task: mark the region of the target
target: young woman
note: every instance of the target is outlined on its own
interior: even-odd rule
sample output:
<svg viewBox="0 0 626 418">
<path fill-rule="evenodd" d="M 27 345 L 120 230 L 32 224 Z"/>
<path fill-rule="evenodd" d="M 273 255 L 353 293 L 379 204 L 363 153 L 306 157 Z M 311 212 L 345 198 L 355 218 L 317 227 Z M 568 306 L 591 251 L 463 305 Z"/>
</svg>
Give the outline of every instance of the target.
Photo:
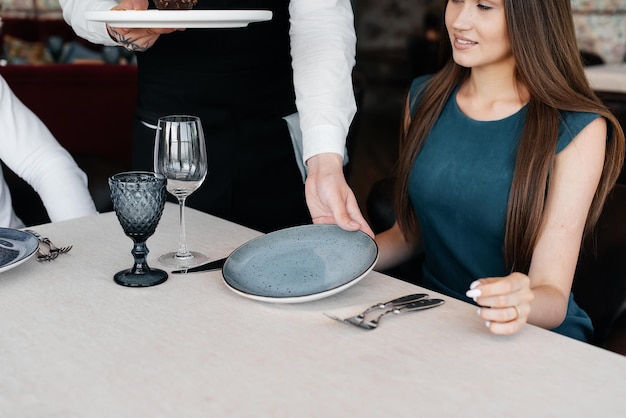
<svg viewBox="0 0 626 418">
<path fill-rule="evenodd" d="M 514 334 L 527 322 L 582 340 L 590 340 L 593 330 L 589 317 L 574 303 L 571 287 L 583 235 L 593 227 L 624 162 L 624 134 L 616 120 L 591 91 L 585 76 L 577 47 L 569 0 L 448 0 L 445 12 L 445 23 L 450 43 L 445 44 L 451 58 L 438 74 L 416 79 L 412 84 L 407 103 L 405 133 L 400 148 L 396 202 L 397 224 L 376 237 L 381 251 L 377 268 L 384 270 L 408 258 L 415 251 L 424 251 L 424 285 L 456 298 L 472 300 L 479 306 L 478 314 L 494 334 Z"/>
</svg>

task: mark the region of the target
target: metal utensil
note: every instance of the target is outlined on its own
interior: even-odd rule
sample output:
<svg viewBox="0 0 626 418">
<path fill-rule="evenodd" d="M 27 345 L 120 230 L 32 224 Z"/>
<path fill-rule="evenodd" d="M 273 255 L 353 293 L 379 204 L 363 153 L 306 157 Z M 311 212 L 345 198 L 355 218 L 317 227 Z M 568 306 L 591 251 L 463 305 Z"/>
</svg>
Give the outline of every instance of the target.
<svg viewBox="0 0 626 418">
<path fill-rule="evenodd" d="M 382 313 L 377 317 L 370 321 L 363 322 L 356 324 L 351 324 L 357 326 L 363 329 L 370 330 L 377 328 L 381 319 L 385 316 L 391 314 L 395 314 L 397 315 L 405 312 L 409 312 L 423 310 L 431 308 L 442 305 L 445 301 L 441 299 L 425 299 L 417 302 L 412 303 L 400 306 L 395 306 L 388 310 Z"/>
<path fill-rule="evenodd" d="M 60 254 L 64 254 L 70 251 L 74 247 L 72 246 L 56 247 L 51 241 L 48 237 L 44 237 L 35 231 L 27 229 L 25 231 L 35 236 L 40 243 L 45 245 L 49 248 L 49 252 L 45 253 L 39 249 L 38 260 L 43 261 L 50 261 L 55 259 Z"/>
<path fill-rule="evenodd" d="M 174 270 L 170 273 L 177 274 L 181 274 L 197 272 L 213 270 L 221 269 L 224 265 L 224 264 L 228 257 L 220 259 L 202 265 L 191 268 L 178 270 Z"/>
<path fill-rule="evenodd" d="M 37 261 L 41 262 L 50 261 L 51 261 L 57 258 L 59 254 L 58 252 L 50 252 L 46 253 L 42 252 L 40 248 L 38 248 L 37 251 Z"/>
<path fill-rule="evenodd" d="M 54 252 L 50 250 L 52 248 L 45 241 L 44 243 L 44 238 L 34 230 L 28 230 L 28 229 L 24 231 L 31 234 L 36 237 L 39 243 L 37 250 L 37 261 L 42 262 L 51 261 L 57 258 L 60 252 Z M 49 251 L 47 252 L 42 251 L 42 244 L 48 247 Z"/>
<path fill-rule="evenodd" d="M 51 253 L 64 254 L 70 251 L 73 247 L 72 245 L 60 247 L 56 247 L 51 241 L 49 238 L 45 237 L 44 236 L 43 241 L 43 242 L 49 246 L 50 250 Z"/>
<path fill-rule="evenodd" d="M 388 308 L 391 306 L 402 306 L 402 305 L 419 301 L 428 297 L 428 294 L 420 293 L 416 294 L 412 294 L 404 296 L 386 302 L 374 304 L 362 312 L 351 317 L 343 319 L 329 314 L 324 314 L 328 317 L 337 321 L 357 326 L 363 322 L 367 314 L 376 310 Z"/>
</svg>

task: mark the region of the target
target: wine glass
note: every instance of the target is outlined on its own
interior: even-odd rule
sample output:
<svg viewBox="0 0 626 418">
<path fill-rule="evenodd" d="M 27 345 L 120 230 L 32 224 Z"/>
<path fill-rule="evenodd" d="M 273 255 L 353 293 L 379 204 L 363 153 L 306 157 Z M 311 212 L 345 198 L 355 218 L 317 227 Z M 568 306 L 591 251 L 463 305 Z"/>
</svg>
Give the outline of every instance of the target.
<svg viewBox="0 0 626 418">
<path fill-rule="evenodd" d="M 188 251 L 186 239 L 184 211 L 186 198 L 196 190 L 203 183 L 208 169 L 206 148 L 204 135 L 200 119 L 196 116 L 182 115 L 172 115 L 159 118 L 157 126 L 154 154 L 154 170 L 167 178 L 167 190 L 178 199 L 179 205 L 180 231 L 179 248 L 177 252 L 167 253 L 159 257 L 159 263 L 171 268 L 187 268 L 206 263 L 208 259 L 207 255 L 194 251 Z"/>
<path fill-rule="evenodd" d="M 121 285 L 133 287 L 145 287 L 160 284 L 167 280 L 168 274 L 162 270 L 150 268 L 147 263 L 147 255 L 149 251 L 146 245 L 146 240 L 153 235 L 161 217 L 166 199 L 166 180 L 163 175 L 147 172 L 134 171 L 115 174 L 108 180 L 111 191 L 111 197 L 117 217 L 126 235 L 135 242 L 131 252 L 134 258 L 134 264 L 132 268 L 118 272 L 114 276 L 114 281 Z"/>
</svg>

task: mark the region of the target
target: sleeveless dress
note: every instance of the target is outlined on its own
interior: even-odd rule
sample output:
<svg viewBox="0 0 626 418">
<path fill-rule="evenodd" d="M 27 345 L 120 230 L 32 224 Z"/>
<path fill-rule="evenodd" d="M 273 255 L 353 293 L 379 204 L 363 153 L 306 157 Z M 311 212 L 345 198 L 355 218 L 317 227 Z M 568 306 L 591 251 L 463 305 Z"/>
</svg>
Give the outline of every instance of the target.
<svg viewBox="0 0 626 418">
<path fill-rule="evenodd" d="M 457 105 L 455 90 L 446 104 L 439 118 L 425 142 L 412 168 L 409 181 L 409 193 L 422 233 L 425 256 L 423 266 L 424 286 L 458 299 L 473 303 L 465 294 L 473 280 L 488 277 L 500 277 L 508 275 L 503 255 L 507 207 L 518 144 L 526 118 L 527 106 L 512 115 L 498 121 L 478 121 L 465 116 Z M 553 331 L 584 341 L 589 341 L 594 333 L 590 317 L 578 306 L 570 294 L 567 314 L 563 323 Z M 598 114 L 563 112 L 556 153 L 562 151 L 584 127 L 597 118 Z M 411 86 L 411 98 L 414 98 L 428 77 L 419 77 Z M 412 101 L 412 114 L 418 103 Z"/>
<path fill-rule="evenodd" d="M 133 168 L 152 170 L 155 129 L 145 125 L 156 125 L 158 117 L 169 114 L 189 114 L 201 117 L 206 138 L 209 169 L 204 185 L 186 200 L 189 206 L 265 232 L 289 226 L 311 222 L 304 196 L 304 188 L 286 123 L 282 117 L 296 112 L 290 51 L 288 0 L 199 0 L 195 9 L 264 9 L 273 11 L 272 21 L 253 23 L 244 28 L 208 29 L 188 29 L 161 36 L 150 49 L 138 54 L 138 100 L 133 141 Z"/>
</svg>

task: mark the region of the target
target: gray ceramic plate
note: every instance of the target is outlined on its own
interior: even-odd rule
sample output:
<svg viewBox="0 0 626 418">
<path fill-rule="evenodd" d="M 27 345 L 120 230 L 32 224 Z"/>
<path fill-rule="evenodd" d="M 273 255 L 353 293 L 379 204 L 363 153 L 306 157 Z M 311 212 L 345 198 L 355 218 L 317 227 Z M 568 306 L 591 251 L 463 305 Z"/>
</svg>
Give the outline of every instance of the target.
<svg viewBox="0 0 626 418">
<path fill-rule="evenodd" d="M 275 303 L 291 303 L 304 302 L 322 298 L 338 293 L 355 284 L 371 271 L 378 257 L 378 249 L 374 240 L 365 233 L 345 231 L 335 225 L 306 225 L 279 230 L 254 239 L 236 249 L 227 259 L 222 271 L 225 283 L 233 291 L 248 298 Z"/>
<path fill-rule="evenodd" d="M 15 267 L 29 259 L 36 251 L 38 247 L 38 241 L 36 237 L 29 233 L 11 228 L 0 228 L 0 273 Z"/>
</svg>

